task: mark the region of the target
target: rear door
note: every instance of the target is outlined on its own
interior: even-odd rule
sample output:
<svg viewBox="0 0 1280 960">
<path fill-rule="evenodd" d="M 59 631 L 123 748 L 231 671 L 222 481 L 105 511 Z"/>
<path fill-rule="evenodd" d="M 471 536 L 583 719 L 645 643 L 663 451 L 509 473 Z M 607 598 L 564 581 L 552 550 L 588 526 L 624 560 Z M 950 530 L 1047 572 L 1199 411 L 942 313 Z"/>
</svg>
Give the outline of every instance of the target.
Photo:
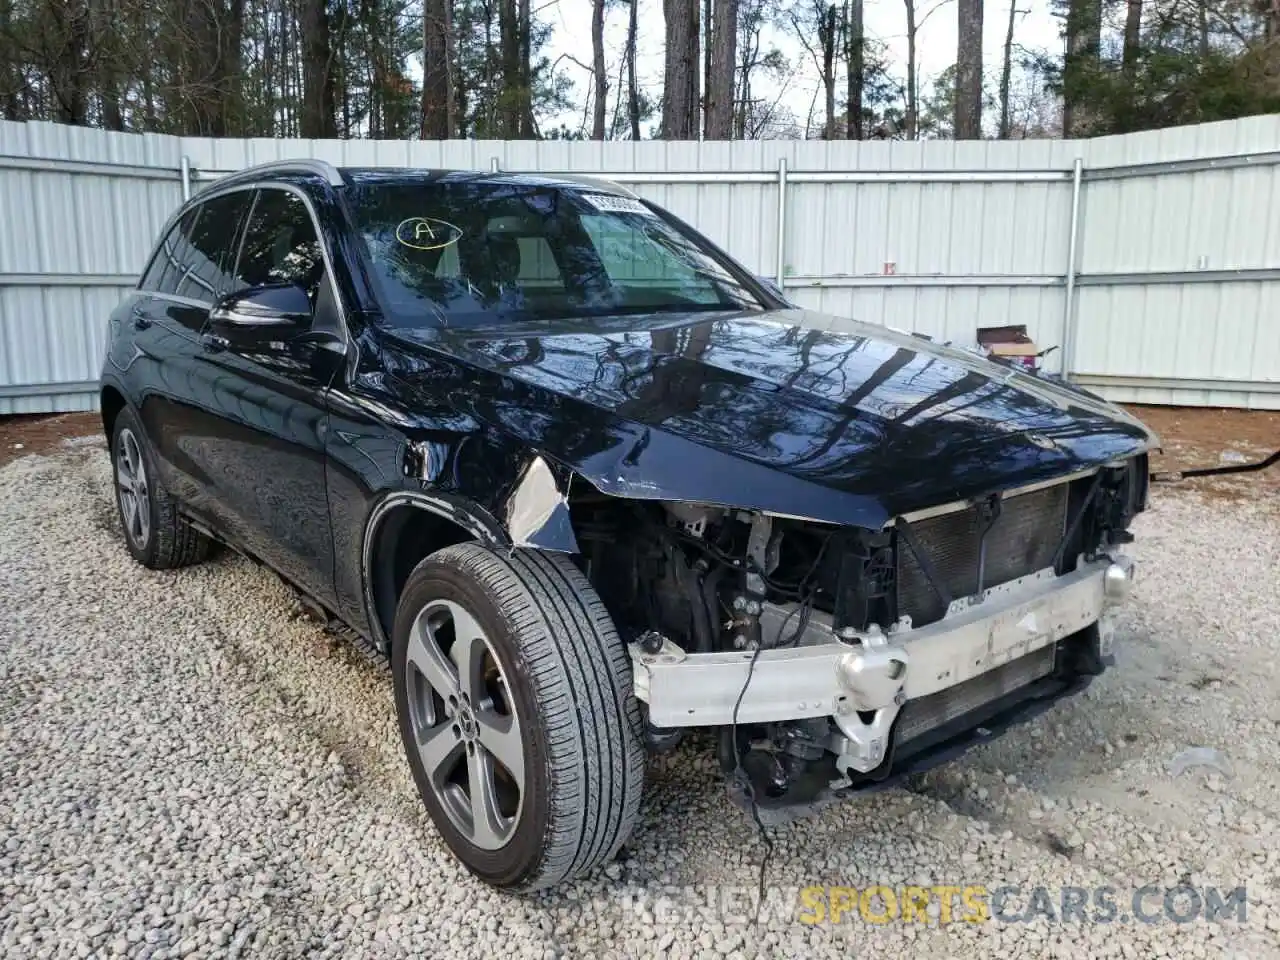
<svg viewBox="0 0 1280 960">
<path fill-rule="evenodd" d="M 259 328 L 210 323 L 204 330 L 201 358 L 217 418 L 205 439 L 220 526 L 238 542 L 318 600 L 332 603 L 332 548 L 325 482 L 326 374 L 318 373 L 315 364 L 317 345 L 310 335 L 315 329 L 342 330 L 340 312 L 313 209 L 300 189 L 285 184 L 259 185 L 240 243 L 231 291 L 290 282 L 305 289 L 313 311 L 309 322 L 285 330 L 275 325 Z"/>
<path fill-rule="evenodd" d="M 214 301 L 229 290 L 237 235 L 252 196 L 250 192 L 240 191 L 216 196 L 190 208 L 168 232 L 149 265 L 127 320 L 134 327 L 134 362 L 141 366 L 130 374 L 142 385 L 140 415 L 157 457 L 161 483 L 195 515 L 209 519 L 209 482 L 202 441 L 210 422 L 211 400 L 206 384 L 198 374 L 204 350 L 200 337 Z"/>
</svg>

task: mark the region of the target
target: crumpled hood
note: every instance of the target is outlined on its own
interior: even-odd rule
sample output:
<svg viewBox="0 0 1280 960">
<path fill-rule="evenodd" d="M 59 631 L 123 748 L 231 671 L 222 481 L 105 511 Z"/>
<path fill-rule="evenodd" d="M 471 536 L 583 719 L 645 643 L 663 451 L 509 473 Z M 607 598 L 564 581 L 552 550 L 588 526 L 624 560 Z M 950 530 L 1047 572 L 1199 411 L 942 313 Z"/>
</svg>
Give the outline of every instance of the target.
<svg viewBox="0 0 1280 960">
<path fill-rule="evenodd" d="M 1127 412 L 1087 394 L 998 365 L 971 354 L 876 326 L 836 320 L 845 330 L 832 332 L 830 318 L 795 310 L 764 313 L 701 313 L 471 330 L 409 330 L 389 339 L 393 374 L 407 389 L 434 394 L 446 385 L 422 368 L 426 355 L 441 354 L 474 368 L 471 376 L 449 383 L 449 405 L 515 435 L 608 493 L 634 497 L 711 502 L 877 528 L 896 514 L 1056 477 L 1143 451 L 1154 436 Z M 423 402 L 437 408 L 442 398 L 424 395 Z"/>
</svg>

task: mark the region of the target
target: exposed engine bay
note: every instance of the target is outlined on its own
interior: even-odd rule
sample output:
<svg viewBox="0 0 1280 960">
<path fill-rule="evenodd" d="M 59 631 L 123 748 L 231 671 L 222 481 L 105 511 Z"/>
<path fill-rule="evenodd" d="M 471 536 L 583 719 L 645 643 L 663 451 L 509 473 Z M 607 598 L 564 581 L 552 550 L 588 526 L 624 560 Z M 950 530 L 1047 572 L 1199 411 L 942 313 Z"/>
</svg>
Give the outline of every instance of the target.
<svg viewBox="0 0 1280 960">
<path fill-rule="evenodd" d="M 1005 584 L 1065 576 L 1132 539 L 1126 528 L 1146 503 L 1148 474 L 1145 455 L 1083 474 L 980 499 L 907 514 L 880 530 L 865 530 L 711 505 L 625 500 L 578 488 L 570 499 L 571 518 L 586 572 L 628 642 L 649 653 L 738 653 L 752 661 L 763 652 L 833 639 L 870 653 L 878 638 L 908 635 L 976 604 Z M 1027 701 L 1081 685 L 1102 670 L 1107 647 L 1095 622 L 1062 639 L 936 693 L 893 707 L 887 745 L 855 762 L 846 724 L 824 716 L 763 723 L 733 721 L 718 728 L 719 755 L 736 799 L 787 819 L 859 790 L 875 788 L 951 738 Z M 646 739 L 651 750 L 672 749 L 685 733 L 680 726 L 656 726 L 646 710 Z"/>
</svg>

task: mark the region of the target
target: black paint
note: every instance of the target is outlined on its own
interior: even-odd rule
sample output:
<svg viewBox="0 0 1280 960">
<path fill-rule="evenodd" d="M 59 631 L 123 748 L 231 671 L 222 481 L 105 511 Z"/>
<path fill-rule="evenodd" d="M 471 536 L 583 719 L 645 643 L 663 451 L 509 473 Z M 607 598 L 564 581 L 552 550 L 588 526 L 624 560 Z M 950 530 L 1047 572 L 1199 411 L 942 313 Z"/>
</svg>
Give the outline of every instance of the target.
<svg viewBox="0 0 1280 960">
<path fill-rule="evenodd" d="M 830 332 L 831 320 L 788 308 L 737 265 L 727 266 L 761 304 L 756 310 L 654 314 L 445 328 L 431 323 L 396 329 L 381 322 L 382 309 L 361 239 L 353 230 L 343 194 L 373 180 L 415 175 L 354 173 L 338 190 L 314 177 L 283 177 L 306 194 L 320 217 L 322 238 L 334 268 L 333 283 L 317 287 L 313 327 L 222 328 L 197 301 L 177 302 L 138 290 L 115 311 L 102 383 L 139 411 L 160 463 L 161 480 L 199 520 L 264 560 L 359 630 L 376 635 L 367 598 L 365 564 L 373 544 L 370 520 L 390 496 L 399 496 L 498 544 L 506 543 L 506 505 L 533 457 L 544 456 L 562 487 L 584 483 L 618 497 L 719 503 L 878 530 L 900 513 L 1008 489 L 1133 455 L 1154 441 L 1147 429 L 1124 411 L 1091 395 L 908 335 L 841 320 L 842 332 Z M 517 178 L 470 175 L 476 182 L 526 182 Z M 250 183 L 242 176 L 218 183 L 218 190 Z"/>
</svg>

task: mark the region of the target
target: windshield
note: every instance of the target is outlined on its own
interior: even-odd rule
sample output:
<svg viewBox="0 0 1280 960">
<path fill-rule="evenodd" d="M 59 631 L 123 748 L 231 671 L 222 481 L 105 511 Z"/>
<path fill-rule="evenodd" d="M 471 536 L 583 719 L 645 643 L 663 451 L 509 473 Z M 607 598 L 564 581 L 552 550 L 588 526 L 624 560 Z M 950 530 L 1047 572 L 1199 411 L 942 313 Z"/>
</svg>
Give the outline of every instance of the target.
<svg viewBox="0 0 1280 960">
<path fill-rule="evenodd" d="M 363 184 L 353 191 L 352 211 L 376 275 L 388 321 L 396 326 L 461 325 L 549 320 L 670 311 L 763 309 L 763 305 L 734 274 L 729 264 L 706 248 L 704 244 L 634 198 L 582 189 L 511 183 L 442 180 L 410 184 Z"/>
</svg>

